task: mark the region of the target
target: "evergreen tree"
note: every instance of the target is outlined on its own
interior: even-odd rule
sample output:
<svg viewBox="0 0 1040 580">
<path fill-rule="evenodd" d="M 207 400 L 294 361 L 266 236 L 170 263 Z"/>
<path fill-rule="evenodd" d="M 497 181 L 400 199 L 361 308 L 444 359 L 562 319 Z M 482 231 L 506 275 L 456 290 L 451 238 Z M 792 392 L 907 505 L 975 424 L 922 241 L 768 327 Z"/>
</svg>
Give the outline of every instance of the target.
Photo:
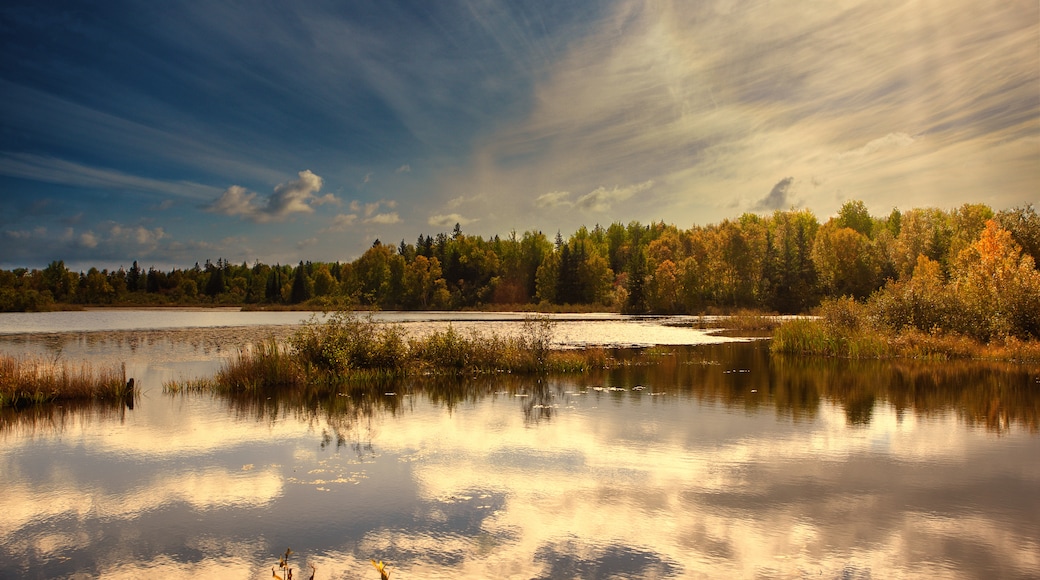
<svg viewBox="0 0 1040 580">
<path fill-rule="evenodd" d="M 276 265 L 269 273 L 265 289 L 265 299 L 269 302 L 274 303 L 278 303 L 282 301 L 281 288 L 284 282 L 281 275 L 282 270 L 280 265 Z"/>
<path fill-rule="evenodd" d="M 648 309 L 646 290 L 647 265 L 645 256 L 641 249 L 636 248 L 633 252 L 626 270 L 628 277 L 627 286 L 628 296 L 627 301 L 622 310 L 626 313 L 635 314 L 645 313 Z"/>
<path fill-rule="evenodd" d="M 311 292 L 309 286 L 305 268 L 303 261 L 301 261 L 296 269 L 293 281 L 291 293 L 291 303 L 296 304 L 303 302 L 311 298 Z"/>
<path fill-rule="evenodd" d="M 226 282 L 225 281 L 224 271 L 220 264 L 219 259 L 217 267 L 210 266 L 210 277 L 206 286 L 205 293 L 211 297 L 215 297 L 225 291 Z"/>
</svg>

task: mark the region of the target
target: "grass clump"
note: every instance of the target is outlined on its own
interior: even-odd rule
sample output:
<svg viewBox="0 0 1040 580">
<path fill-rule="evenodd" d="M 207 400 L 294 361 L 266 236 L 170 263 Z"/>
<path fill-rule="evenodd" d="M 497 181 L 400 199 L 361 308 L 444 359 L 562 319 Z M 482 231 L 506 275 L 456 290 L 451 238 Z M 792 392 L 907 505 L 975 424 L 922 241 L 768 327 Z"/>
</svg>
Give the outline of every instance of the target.
<svg viewBox="0 0 1040 580">
<path fill-rule="evenodd" d="M 133 386 L 127 382 L 124 365 L 97 367 L 85 362 L 77 367 L 66 362 L 48 361 L 38 358 L 0 355 L 0 407 L 18 407 L 58 401 L 119 400 L 134 396 Z"/>
<path fill-rule="evenodd" d="M 817 355 L 850 358 L 905 358 L 931 360 L 978 359 L 1029 362 L 1040 361 L 1040 342 L 1022 340 L 1014 336 L 995 337 L 987 342 L 956 332 L 944 330 L 939 326 L 933 326 L 930 331 L 925 331 L 912 324 L 897 328 L 884 316 L 880 316 L 874 303 L 860 303 L 848 297 L 823 301 L 815 318 L 790 320 L 774 330 L 771 348 L 773 353 Z"/>
<path fill-rule="evenodd" d="M 253 392 L 318 384 L 339 385 L 345 382 L 372 382 L 417 375 L 461 375 L 507 373 L 580 372 L 610 366 L 611 360 L 602 349 L 583 351 L 558 351 L 551 349 L 555 322 L 545 317 L 527 318 L 519 335 L 505 336 L 478 332 L 462 333 L 451 326 L 419 337 L 408 337 L 400 325 L 377 322 L 370 316 L 362 318 L 351 312 L 336 312 L 320 320 L 314 316 L 291 336 L 285 345 L 271 339 L 244 350 L 224 365 L 215 378 L 166 383 L 163 388 L 170 393 L 209 390 L 229 392 Z"/>
</svg>

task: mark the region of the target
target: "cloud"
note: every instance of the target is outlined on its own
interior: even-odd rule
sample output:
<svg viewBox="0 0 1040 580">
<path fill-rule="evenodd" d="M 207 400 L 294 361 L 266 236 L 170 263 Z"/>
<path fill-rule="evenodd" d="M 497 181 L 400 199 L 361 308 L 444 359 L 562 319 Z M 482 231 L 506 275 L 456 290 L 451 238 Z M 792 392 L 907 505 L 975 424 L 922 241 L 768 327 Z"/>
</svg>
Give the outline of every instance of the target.
<svg viewBox="0 0 1040 580">
<path fill-rule="evenodd" d="M 537 76 L 528 113 L 509 120 L 477 139 L 470 166 L 446 180 L 444 191 L 487 191 L 503 215 L 514 215 L 532 208 L 564 208 L 569 201 L 587 210 L 622 212 L 638 219 L 664 218 L 677 222 L 728 218 L 733 210 L 724 200 L 758 200 L 784 175 L 817 179 L 821 184 L 798 201 L 822 214 L 833 210 L 839 191 L 878 206 L 945 205 L 977 200 L 982 191 L 997 208 L 1019 200 L 1040 188 L 1040 175 L 1028 163 L 1036 161 L 1036 120 L 1040 113 L 1037 5 L 1009 2 L 994 10 L 972 2 L 908 3 L 891 0 L 801 4 L 735 1 L 719 12 L 709 3 L 618 1 L 606 18 L 590 22 L 586 35 L 576 36 Z M 606 189 L 594 190 L 600 183 L 641 183 L 653 179 L 655 203 L 637 207 L 634 196 L 622 207 Z M 559 214 L 576 225 L 584 218 Z M 577 201 L 575 192 L 590 192 Z"/>
<path fill-rule="evenodd" d="M 431 215 L 427 221 L 428 225 L 444 228 L 452 227 L 456 224 L 459 224 L 463 226 L 480 221 L 477 219 L 472 219 L 466 218 L 457 213 L 452 213 L 450 214 L 445 214 Z"/>
<path fill-rule="evenodd" d="M 320 204 L 314 194 L 320 190 L 323 184 L 322 178 L 316 175 L 309 170 L 305 170 L 298 173 L 298 179 L 280 185 L 275 188 L 274 193 L 269 199 L 265 213 L 276 218 L 284 217 L 292 213 L 310 213 L 314 211 L 310 204 Z"/>
<path fill-rule="evenodd" d="M 161 240 L 166 237 L 166 233 L 162 227 L 150 229 L 140 226 L 127 227 L 117 224 L 113 224 L 109 229 L 109 236 L 108 241 L 114 243 L 136 244 L 137 246 L 148 247 L 153 247 Z"/>
<path fill-rule="evenodd" d="M 80 244 L 85 247 L 92 249 L 98 247 L 98 239 L 96 235 L 91 231 L 87 231 L 80 235 Z"/>
<path fill-rule="evenodd" d="M 48 156 L 24 153 L 0 153 L 0 174 L 24 179 L 77 187 L 127 191 L 134 191 L 177 196 L 186 198 L 203 199 L 211 197 L 216 189 L 212 187 L 187 181 L 167 181 L 139 176 L 112 169 L 95 167 Z"/>
<path fill-rule="evenodd" d="M 333 224 L 327 229 L 330 231 L 345 231 L 356 223 L 358 216 L 355 214 L 338 214 L 333 219 Z"/>
<path fill-rule="evenodd" d="M 236 185 L 232 185 L 218 199 L 206 207 L 207 211 L 233 216 L 253 217 L 260 213 L 259 206 L 254 204 L 254 200 L 258 194 L 248 191 L 243 187 Z"/>
<path fill-rule="evenodd" d="M 654 186 L 654 180 L 649 180 L 644 182 L 624 187 L 615 186 L 611 189 L 602 186 L 578 198 L 574 205 L 580 208 L 592 211 L 603 212 L 611 210 L 615 204 L 626 200 L 637 194 L 648 190 Z"/>
<path fill-rule="evenodd" d="M 575 204 L 568 200 L 571 194 L 569 191 L 552 191 L 538 196 L 535 201 L 535 206 L 539 208 L 571 207 Z"/>
<path fill-rule="evenodd" d="M 395 173 L 400 174 L 410 173 L 411 172 L 411 168 L 409 164 L 405 164 L 398 167 L 395 171 Z"/>
<path fill-rule="evenodd" d="M 787 209 L 789 202 L 788 198 L 794 180 L 793 177 L 786 177 L 775 184 L 770 192 L 754 206 L 754 211 L 770 211 Z"/>
<path fill-rule="evenodd" d="M 907 134 L 902 132 L 894 132 L 873 140 L 861 147 L 843 152 L 838 156 L 840 160 L 861 158 L 880 153 L 889 152 L 904 148 L 914 143 L 914 138 Z"/>
<path fill-rule="evenodd" d="M 204 207 L 207 211 L 230 216 L 240 216 L 259 223 L 282 220 L 296 213 L 313 213 L 313 207 L 330 203 L 337 204 L 341 202 L 330 193 L 320 197 L 315 196 L 323 185 L 323 179 L 309 170 L 298 172 L 298 179 L 278 185 L 271 196 L 262 204 L 257 201 L 257 194 L 237 185 L 230 186 L 217 200 Z"/>
<path fill-rule="evenodd" d="M 397 212 L 390 212 L 388 213 L 384 213 L 376 214 L 364 220 L 364 223 L 369 224 L 381 224 L 386 225 L 399 223 L 401 221 Z"/>
</svg>

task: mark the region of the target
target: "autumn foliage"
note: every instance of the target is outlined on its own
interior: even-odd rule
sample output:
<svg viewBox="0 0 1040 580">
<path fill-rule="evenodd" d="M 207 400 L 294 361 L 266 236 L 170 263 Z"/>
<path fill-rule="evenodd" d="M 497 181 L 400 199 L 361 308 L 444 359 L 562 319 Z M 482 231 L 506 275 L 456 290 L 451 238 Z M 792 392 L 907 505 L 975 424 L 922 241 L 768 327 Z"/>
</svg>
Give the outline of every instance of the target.
<svg viewBox="0 0 1040 580">
<path fill-rule="evenodd" d="M 604 310 L 632 313 L 715 313 L 751 309 L 781 313 L 807 313 L 824 303 L 846 296 L 868 306 L 876 327 L 954 332 L 985 340 L 1003 336 L 1038 337 L 1037 262 L 1040 252 L 1040 219 L 1032 206 L 995 212 L 985 204 L 967 204 L 949 211 L 928 207 L 872 217 L 862 202 L 850 201 L 823 224 L 808 210 L 776 211 L 766 215 L 748 213 L 714 224 L 683 229 L 663 222 L 581 227 L 567 238 L 558 232 L 552 240 L 539 230 L 487 238 L 463 233 L 459 225 L 450 233 L 419 235 L 415 243 L 385 244 L 377 240 L 354 260 L 330 263 L 300 261 L 297 265 L 235 264 L 223 259 L 190 268 L 165 271 L 140 266 L 75 273 L 58 260 L 43 269 L 0 270 L 0 311 L 40 310 L 81 305 L 238 305 L 260 308 L 451 310 L 455 309 Z"/>
</svg>

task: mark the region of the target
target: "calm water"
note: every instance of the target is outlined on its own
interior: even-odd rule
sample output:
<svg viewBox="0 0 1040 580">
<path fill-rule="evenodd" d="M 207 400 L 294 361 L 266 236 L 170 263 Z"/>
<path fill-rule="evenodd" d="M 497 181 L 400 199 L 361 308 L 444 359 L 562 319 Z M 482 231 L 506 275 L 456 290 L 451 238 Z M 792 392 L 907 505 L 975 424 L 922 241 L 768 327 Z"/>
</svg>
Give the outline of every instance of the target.
<svg viewBox="0 0 1040 580">
<path fill-rule="evenodd" d="M 161 393 L 162 376 L 205 373 L 254 334 L 230 317 L 229 328 L 187 332 L 140 323 L 150 337 L 135 341 L 121 332 L 72 336 L 8 334 L 0 338 L 0 351 L 66 357 L 157 357 L 135 408 L 55 407 L 0 415 L 0 556 L 6 577 L 201 577 L 268 578 L 286 547 L 293 547 L 294 577 L 337 578 L 379 578 L 368 559 L 388 561 L 394 579 L 426 578 L 1035 577 L 1040 567 L 1040 377 L 1037 370 L 1005 365 L 883 363 L 772 358 L 763 342 L 708 343 L 705 333 L 662 325 L 662 320 L 580 317 L 561 322 L 565 343 L 641 344 L 658 335 L 669 346 L 613 351 L 629 363 L 617 371 L 577 377 L 422 380 L 354 389 L 326 397 L 302 391 L 259 399 Z M 476 315 L 467 322 L 509 330 L 517 319 Z M 436 314 L 408 322 L 415 331 L 446 322 Z M 249 324 L 273 335 L 292 328 L 269 321 Z"/>
</svg>

